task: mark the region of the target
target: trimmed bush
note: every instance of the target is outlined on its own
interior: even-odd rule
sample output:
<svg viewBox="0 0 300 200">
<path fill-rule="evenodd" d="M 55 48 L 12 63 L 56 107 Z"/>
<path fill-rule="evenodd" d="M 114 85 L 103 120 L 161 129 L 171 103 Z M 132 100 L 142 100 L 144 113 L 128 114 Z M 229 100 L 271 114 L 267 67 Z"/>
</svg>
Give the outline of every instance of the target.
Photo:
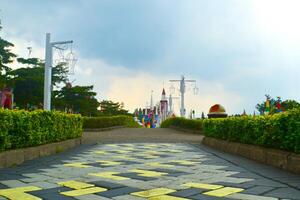
<svg viewBox="0 0 300 200">
<path fill-rule="evenodd" d="M 292 110 L 287 112 L 267 116 L 261 116 L 253 117 L 249 116 L 241 117 L 234 117 L 223 119 L 205 119 L 203 122 L 203 131 L 206 136 L 213 137 L 235 142 L 239 142 L 248 144 L 259 145 L 267 147 L 274 148 L 300 153 L 300 109 L 296 110 Z"/>
<path fill-rule="evenodd" d="M 140 126 L 139 125 L 134 119 L 132 116 L 120 115 L 121 116 L 116 116 L 98 117 L 84 117 L 83 120 L 83 128 L 88 129 L 106 128 L 110 127 L 119 126 L 123 126 L 132 128 L 136 128 Z"/>
<path fill-rule="evenodd" d="M 173 126 L 175 127 L 187 129 L 200 130 L 202 130 L 202 120 L 193 120 L 180 117 L 175 117 L 177 118 L 170 118 L 162 122 L 162 123 L 160 127 L 163 128 L 168 128 Z"/>
<path fill-rule="evenodd" d="M 82 133 L 82 119 L 80 115 L 72 115 L 54 111 L 51 112 L 38 110 L 30 112 L 22 110 L 18 111 L 14 110 L 6 110 L 0 109 L 0 151 L 40 145 L 48 143 L 56 142 L 74 138 L 81 137 Z"/>
<path fill-rule="evenodd" d="M 297 153 L 300 153 L 300 109 L 295 109 L 282 113 L 266 116 L 252 116 L 234 117 L 210 119 L 198 120 L 192 120 L 181 118 L 172 118 L 168 119 L 162 123 L 161 127 L 166 128 L 172 126 L 188 129 L 201 130 L 205 136 L 212 137 L 228 141 L 244 143 L 285 150 Z"/>
</svg>

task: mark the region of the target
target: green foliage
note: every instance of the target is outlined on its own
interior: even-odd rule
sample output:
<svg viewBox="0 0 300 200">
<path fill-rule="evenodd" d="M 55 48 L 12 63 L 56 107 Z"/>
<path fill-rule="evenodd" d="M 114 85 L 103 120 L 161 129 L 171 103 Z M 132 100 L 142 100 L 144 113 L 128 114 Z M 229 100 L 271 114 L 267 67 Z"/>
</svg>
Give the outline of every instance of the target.
<svg viewBox="0 0 300 200">
<path fill-rule="evenodd" d="M 82 133 L 82 118 L 78 115 L 69 115 L 58 112 L 50 112 L 38 110 L 36 111 L 30 112 L 22 110 L 18 111 L 12 110 L 6 110 L 0 109 L 0 151 L 3 150 L 13 149 L 26 147 L 35 146 L 48 143 L 61 141 L 73 138 L 81 137 Z"/>
<path fill-rule="evenodd" d="M 93 86 L 82 86 L 66 87 L 68 86 L 64 87 L 59 91 L 55 91 L 54 94 L 55 94 L 54 105 L 55 109 L 61 110 L 63 111 L 67 109 L 71 109 L 74 113 L 79 113 L 83 115 L 84 116 L 95 116 L 100 112 L 96 109 L 99 107 L 99 103 L 96 98 L 96 93 L 91 90 L 93 90 Z"/>
<path fill-rule="evenodd" d="M 84 117 L 83 120 L 83 128 L 91 129 L 104 128 L 112 127 L 117 126 L 123 126 L 133 128 L 138 128 L 139 126 L 139 125 L 136 121 L 135 122 L 133 117 L 129 116 L 119 115 L 121 116 L 116 116 L 98 117 Z"/>
<path fill-rule="evenodd" d="M 6 81 L 7 78 L 6 73 L 12 69 L 6 64 L 12 63 L 14 58 L 17 56 L 15 54 L 11 52 L 11 49 L 14 45 L 8 41 L 0 37 L 0 88 L 1 88 L 5 85 Z M 0 31 L 2 28 L 0 24 L 0 26 Z"/>
<path fill-rule="evenodd" d="M 240 117 L 218 118 L 199 120 L 192 120 L 181 118 L 171 118 L 164 121 L 161 125 L 162 128 L 167 128 L 171 126 L 195 130 L 202 130 L 205 136 L 217 138 L 230 141 L 256 145 L 279 149 L 300 153 L 300 109 L 293 109 L 286 112 L 265 116 L 246 116 Z"/>
<path fill-rule="evenodd" d="M 254 117 L 250 116 L 238 117 L 233 117 L 222 119 L 207 119 L 203 120 L 203 131 L 206 136 L 213 137 L 221 139 L 235 142 L 239 142 L 248 144 L 259 145 L 267 147 L 274 148 L 300 153 L 300 109 L 295 109 L 287 112 L 266 116 L 262 116 Z"/>
<path fill-rule="evenodd" d="M 285 112 L 286 111 L 297 108 L 300 109 L 300 103 L 294 100 L 286 100 L 282 102 L 282 108 Z"/>
<path fill-rule="evenodd" d="M 22 109 L 26 109 L 41 108 L 43 103 L 44 81 L 44 63 L 37 58 L 31 58 L 27 59 L 21 58 L 17 58 L 18 62 L 22 64 L 27 64 L 27 68 L 20 68 L 12 70 L 8 73 L 9 80 L 7 81 L 8 85 L 12 86 L 14 90 L 14 99 L 18 107 Z M 52 84 L 55 86 L 62 82 L 65 82 L 67 77 L 67 68 L 61 64 L 56 66 L 52 70 Z"/>
<path fill-rule="evenodd" d="M 110 116 L 119 115 L 132 115 L 128 113 L 128 112 L 129 111 L 124 109 L 124 105 L 123 103 L 115 102 L 108 100 L 102 100 L 104 101 L 100 102 L 100 115 L 106 115 Z"/>
<path fill-rule="evenodd" d="M 164 123 L 161 124 L 161 128 L 168 128 L 172 126 L 178 127 L 186 129 L 201 130 L 202 130 L 202 120 L 194 120 L 178 117 L 174 118 L 170 118 L 162 122 Z"/>
</svg>

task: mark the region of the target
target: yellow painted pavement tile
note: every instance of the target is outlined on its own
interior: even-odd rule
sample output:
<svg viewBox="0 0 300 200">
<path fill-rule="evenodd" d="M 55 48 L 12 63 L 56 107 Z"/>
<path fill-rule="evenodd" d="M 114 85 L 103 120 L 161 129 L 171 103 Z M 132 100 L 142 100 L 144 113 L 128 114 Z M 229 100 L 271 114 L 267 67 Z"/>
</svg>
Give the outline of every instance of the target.
<svg viewBox="0 0 300 200">
<path fill-rule="evenodd" d="M 232 194 L 240 192 L 244 190 L 245 189 L 240 188 L 226 187 L 219 189 L 203 193 L 205 195 L 220 197 L 222 197 Z"/>
<path fill-rule="evenodd" d="M 186 183 L 182 185 L 185 186 L 195 188 L 206 189 L 211 190 L 218 189 L 223 187 L 222 185 L 218 185 L 208 184 L 200 183 L 188 182 L 190 183 Z"/>
<path fill-rule="evenodd" d="M 82 168 L 87 168 L 92 166 L 84 165 L 87 163 L 76 162 L 74 163 L 68 163 L 63 165 L 69 167 Z"/>
<path fill-rule="evenodd" d="M 131 195 L 142 197 L 148 198 L 151 197 L 163 195 L 168 194 L 174 192 L 176 192 L 176 190 L 174 190 L 166 188 L 156 188 L 154 189 L 143 191 L 131 193 Z"/>
<path fill-rule="evenodd" d="M 119 145 L 113 144 L 108 144 L 105 146 L 114 147 L 119 147 Z"/>
<path fill-rule="evenodd" d="M 173 146 L 173 144 L 169 144 L 163 143 L 159 145 L 168 146 Z"/>
<path fill-rule="evenodd" d="M 41 190 L 43 189 L 35 186 L 28 186 L 26 187 L 21 187 L 6 189 L 1 189 L 0 192 L 0 196 L 2 196 L 11 200 L 41 200 L 41 198 L 36 197 L 32 195 L 24 193 L 27 192 Z"/>
<path fill-rule="evenodd" d="M 147 170 L 133 169 L 134 170 L 130 170 L 128 171 L 138 173 L 139 176 L 148 177 L 156 177 L 164 175 L 165 175 L 169 174 L 164 172 L 159 172 Z"/>
<path fill-rule="evenodd" d="M 4 197 L 9 199 L 12 200 L 43 200 L 40 198 L 29 194 L 18 192 L 16 193 L 12 193 L 5 195 L 3 195 Z M 1 194 L 0 196 L 2 196 Z"/>
<path fill-rule="evenodd" d="M 131 147 L 127 147 L 123 148 L 123 150 L 129 151 L 133 151 L 136 150 L 135 148 Z"/>
<path fill-rule="evenodd" d="M 107 154 L 107 152 L 106 151 L 96 150 L 98 151 L 94 151 L 94 153 L 101 154 Z"/>
<path fill-rule="evenodd" d="M 124 146 L 135 146 L 132 144 L 121 144 Z"/>
<path fill-rule="evenodd" d="M 101 161 L 96 161 L 102 164 L 101 165 L 107 166 L 120 165 L 124 163 L 120 162 L 112 161 L 103 160 L 99 160 Z"/>
<path fill-rule="evenodd" d="M 150 162 L 152 163 L 147 163 L 147 165 L 155 167 L 163 167 L 167 168 L 174 167 L 174 165 L 166 164 L 164 164 L 156 162 Z"/>
<path fill-rule="evenodd" d="M 168 195 L 162 195 L 158 196 L 150 197 L 149 200 L 190 200 L 186 198 L 172 196 Z"/>
<path fill-rule="evenodd" d="M 43 189 L 35 186 L 26 186 L 24 187 L 20 187 L 5 189 L 0 189 L 0 193 L 5 192 L 10 192 L 14 191 L 19 192 L 26 192 L 39 190 Z"/>
<path fill-rule="evenodd" d="M 144 152 L 147 154 L 163 154 L 161 153 L 156 151 L 150 150 Z"/>
<path fill-rule="evenodd" d="M 153 147 L 157 147 L 159 145 L 155 144 L 148 144 L 150 145 L 145 145 L 148 146 Z"/>
<path fill-rule="evenodd" d="M 128 160 L 132 160 L 136 159 L 128 156 L 122 155 L 118 155 L 116 156 L 111 156 L 114 158 L 118 158 Z"/>
<path fill-rule="evenodd" d="M 100 192 L 107 191 L 107 189 L 106 188 L 98 187 L 89 187 L 91 188 L 87 188 L 70 191 L 64 192 L 59 193 L 66 196 L 72 196 L 72 197 L 84 195 L 97 193 Z"/>
<path fill-rule="evenodd" d="M 81 189 L 95 186 L 96 185 L 86 183 L 73 180 L 70 181 L 60 182 L 57 184 L 74 189 Z"/>
<path fill-rule="evenodd" d="M 141 153 L 135 153 L 134 156 L 141 156 L 142 157 L 150 155 L 145 153 L 145 152 Z"/>
<path fill-rule="evenodd" d="M 142 148 L 147 149 L 151 149 L 156 147 L 153 146 L 145 146 Z"/>
<path fill-rule="evenodd" d="M 110 179 L 115 180 L 127 180 L 131 178 L 124 177 L 118 176 L 116 175 L 120 173 L 116 172 L 101 172 L 99 173 L 93 173 L 87 174 L 91 176 L 96 176 L 98 177 Z"/>
<path fill-rule="evenodd" d="M 132 152 L 133 151 L 125 150 L 114 150 L 114 152 L 122 154 L 124 154 Z"/>
<path fill-rule="evenodd" d="M 169 150 L 165 150 L 165 151 L 173 153 L 182 153 L 184 151 L 170 149 Z"/>
<path fill-rule="evenodd" d="M 172 160 L 174 161 L 170 161 L 172 162 L 184 165 L 194 165 L 200 163 L 198 162 L 187 161 L 181 160 Z"/>
<path fill-rule="evenodd" d="M 159 158 L 159 156 L 147 155 L 143 157 L 145 158 L 154 159 L 155 158 Z"/>
</svg>

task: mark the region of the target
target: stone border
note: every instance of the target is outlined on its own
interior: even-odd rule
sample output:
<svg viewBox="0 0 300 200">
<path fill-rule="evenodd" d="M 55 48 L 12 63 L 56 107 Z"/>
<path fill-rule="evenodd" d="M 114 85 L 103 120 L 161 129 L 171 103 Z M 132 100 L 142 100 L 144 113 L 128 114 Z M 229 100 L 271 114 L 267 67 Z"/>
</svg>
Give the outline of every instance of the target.
<svg viewBox="0 0 300 200">
<path fill-rule="evenodd" d="M 0 152 L 0 168 L 2 168 L 14 166 L 18 165 L 28 160 L 31 160 L 36 158 L 55 154 L 72 148 L 76 146 L 81 144 L 81 138 L 74 138 L 76 139 L 72 139 L 54 143 L 51 143 L 43 145 L 38 146 L 19 149 L 11 150 Z"/>
<path fill-rule="evenodd" d="M 233 142 L 226 141 L 214 138 L 204 137 L 202 141 L 203 144 L 216 149 L 229 153 L 238 155 L 257 161 L 261 163 L 266 164 L 292 172 L 300 175 L 300 154 L 296 154 L 294 153 L 281 150 L 274 149 L 262 147 L 254 145 L 245 144 Z"/>
</svg>

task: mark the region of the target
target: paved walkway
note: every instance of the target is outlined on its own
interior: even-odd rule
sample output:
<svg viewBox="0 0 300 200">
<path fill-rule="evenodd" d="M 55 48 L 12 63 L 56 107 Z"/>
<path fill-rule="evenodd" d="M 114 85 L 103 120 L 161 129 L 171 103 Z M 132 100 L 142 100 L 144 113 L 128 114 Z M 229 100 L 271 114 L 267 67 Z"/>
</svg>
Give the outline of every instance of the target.
<svg viewBox="0 0 300 200">
<path fill-rule="evenodd" d="M 213 150 L 199 144 L 199 136 L 177 132 L 169 130 L 156 129 L 151 137 L 146 136 L 150 130 L 142 129 L 122 129 L 95 134 L 94 138 L 101 138 L 108 143 L 100 143 L 95 145 L 87 144 L 63 153 L 30 161 L 18 167 L 0 170 L 0 199 L 16 199 L 21 200 L 42 199 L 67 200 L 72 199 L 89 200 L 126 199 L 131 200 L 148 199 L 152 200 L 217 199 L 247 199 L 251 200 L 294 199 L 300 199 L 300 176 L 295 175 L 247 160 L 239 157 L 226 154 Z M 178 138 L 166 138 L 166 135 L 180 137 L 181 143 L 173 143 L 178 142 Z M 135 140 L 130 137 L 136 134 L 144 134 L 144 137 L 140 135 Z M 123 138 L 115 136 L 122 134 Z"/>
</svg>

